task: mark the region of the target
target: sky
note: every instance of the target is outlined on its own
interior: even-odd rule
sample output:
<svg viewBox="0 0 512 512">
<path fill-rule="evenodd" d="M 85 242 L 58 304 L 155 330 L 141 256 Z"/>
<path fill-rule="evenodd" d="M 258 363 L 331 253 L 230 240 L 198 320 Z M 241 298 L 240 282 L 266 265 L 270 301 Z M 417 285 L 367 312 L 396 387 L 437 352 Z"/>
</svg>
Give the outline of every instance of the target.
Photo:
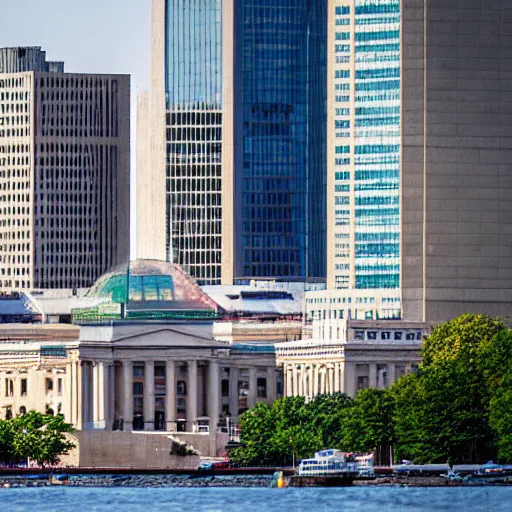
<svg viewBox="0 0 512 512">
<path fill-rule="evenodd" d="M 150 28 L 151 0 L 0 0 L 0 47 L 21 46 L 40 46 L 45 50 L 48 60 L 64 61 L 66 72 L 131 74 L 132 78 L 132 152 L 131 156 L 132 192 L 132 216 L 131 243 L 133 256 L 135 237 L 134 223 L 135 161 L 136 97 L 139 91 L 145 90 L 149 88 L 150 52 Z"/>
</svg>

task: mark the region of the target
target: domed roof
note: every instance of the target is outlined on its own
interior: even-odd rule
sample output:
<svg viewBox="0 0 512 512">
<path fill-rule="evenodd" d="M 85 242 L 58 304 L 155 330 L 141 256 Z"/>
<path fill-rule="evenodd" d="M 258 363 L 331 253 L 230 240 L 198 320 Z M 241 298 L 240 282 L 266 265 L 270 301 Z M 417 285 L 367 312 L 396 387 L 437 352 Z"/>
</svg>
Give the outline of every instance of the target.
<svg viewBox="0 0 512 512">
<path fill-rule="evenodd" d="M 87 321 L 92 315 L 110 319 L 127 318 L 163 319 L 168 318 L 208 318 L 216 316 L 219 311 L 219 306 L 207 295 L 200 288 L 177 264 L 158 260 L 135 260 L 115 267 L 101 276 L 89 291 L 87 296 L 102 299 L 99 307 L 88 310 L 75 311 L 74 315 L 78 320 Z"/>
</svg>

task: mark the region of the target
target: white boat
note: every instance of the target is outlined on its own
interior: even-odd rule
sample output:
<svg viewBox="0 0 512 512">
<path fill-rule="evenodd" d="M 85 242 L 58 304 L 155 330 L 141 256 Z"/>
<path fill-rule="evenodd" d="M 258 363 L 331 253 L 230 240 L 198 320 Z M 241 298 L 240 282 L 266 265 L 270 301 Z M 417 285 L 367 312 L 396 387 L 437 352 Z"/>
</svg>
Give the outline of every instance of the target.
<svg viewBox="0 0 512 512">
<path fill-rule="evenodd" d="M 354 455 L 345 453 L 335 449 L 327 449 L 316 453 L 314 458 L 302 460 L 299 465 L 296 476 L 292 477 L 290 484 L 293 486 L 330 486 L 349 485 L 359 474 L 357 465 Z"/>
</svg>

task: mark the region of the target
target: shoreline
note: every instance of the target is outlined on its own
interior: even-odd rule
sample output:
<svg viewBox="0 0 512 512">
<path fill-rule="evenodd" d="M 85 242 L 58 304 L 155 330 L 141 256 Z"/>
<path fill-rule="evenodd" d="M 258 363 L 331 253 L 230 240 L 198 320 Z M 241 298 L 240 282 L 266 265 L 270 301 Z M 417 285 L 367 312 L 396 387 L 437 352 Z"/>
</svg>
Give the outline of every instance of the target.
<svg viewBox="0 0 512 512">
<path fill-rule="evenodd" d="M 0 488 L 61 487 L 92 487 L 167 488 L 227 488 L 231 487 L 244 488 L 265 488 L 270 486 L 272 475 L 268 474 L 240 474 L 236 475 L 214 474 L 159 474 L 121 474 L 117 472 L 87 474 L 73 474 L 67 479 L 59 481 L 59 474 L 54 479 L 49 472 L 44 474 L 34 475 L 19 474 L 15 475 L 0 475 Z M 388 476 L 372 479 L 361 479 L 353 482 L 353 487 L 441 487 L 469 487 L 458 481 L 451 481 L 445 478 L 431 476 L 419 477 L 395 477 Z M 506 486 L 511 484 L 492 484 L 491 486 Z"/>
</svg>

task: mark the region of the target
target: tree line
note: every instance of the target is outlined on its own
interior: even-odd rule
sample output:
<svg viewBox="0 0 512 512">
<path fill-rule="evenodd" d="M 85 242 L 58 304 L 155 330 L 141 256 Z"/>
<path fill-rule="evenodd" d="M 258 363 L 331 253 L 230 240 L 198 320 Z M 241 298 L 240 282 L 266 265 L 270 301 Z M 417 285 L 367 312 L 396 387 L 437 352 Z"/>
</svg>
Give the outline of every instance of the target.
<svg viewBox="0 0 512 512">
<path fill-rule="evenodd" d="M 59 462 L 59 457 L 69 452 L 74 446 L 66 434 L 73 431 L 72 425 L 65 423 L 63 415 L 51 416 L 32 411 L 27 414 L 4 420 L 0 420 L 0 463 L 7 464 L 18 464 L 23 463 L 30 459 L 36 461 L 41 466 L 54 465 Z"/>
<path fill-rule="evenodd" d="M 400 379 L 388 389 L 364 389 L 359 391 L 353 399 L 344 394 L 318 396 L 307 404 L 303 397 L 289 397 L 277 400 L 272 406 L 261 402 L 241 416 L 241 446 L 231 453 L 232 459 L 245 465 L 272 465 L 291 464 L 293 456 L 298 459 L 312 456 L 314 452 L 326 448 L 335 448 L 350 452 L 369 452 L 375 449 L 393 447 L 395 461 L 406 459 L 419 463 L 480 463 L 489 460 L 512 461 L 512 333 L 501 318 L 467 314 L 436 327 L 423 343 L 421 364 L 415 372 Z"/>
</svg>

